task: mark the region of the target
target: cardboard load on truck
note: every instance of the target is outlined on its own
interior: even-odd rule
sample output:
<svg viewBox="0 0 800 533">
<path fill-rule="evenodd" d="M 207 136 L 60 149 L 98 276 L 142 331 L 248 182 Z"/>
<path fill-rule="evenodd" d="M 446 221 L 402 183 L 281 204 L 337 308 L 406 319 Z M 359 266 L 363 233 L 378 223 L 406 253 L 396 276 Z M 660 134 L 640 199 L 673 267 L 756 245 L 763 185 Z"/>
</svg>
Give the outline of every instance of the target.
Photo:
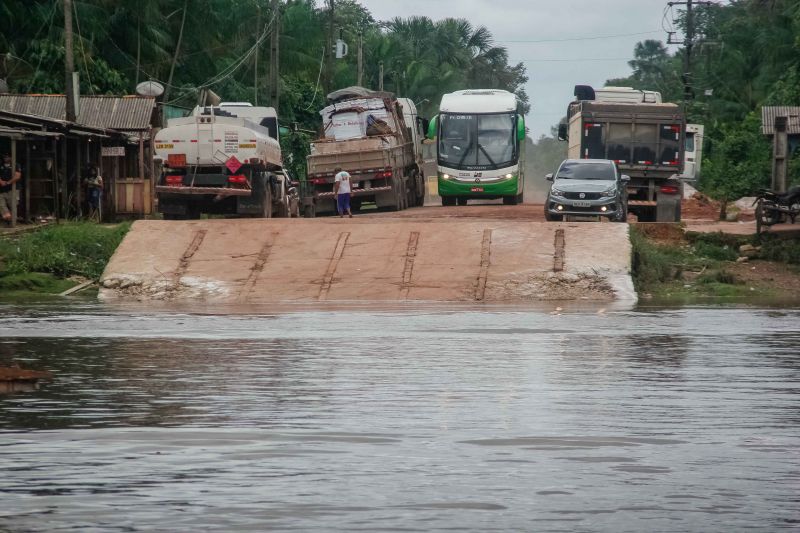
<svg viewBox="0 0 800 533">
<path fill-rule="evenodd" d="M 347 100 L 327 106 L 320 113 L 324 127 L 325 137 L 341 141 L 379 135 L 392 135 L 397 129 L 394 117 L 389 111 L 385 100 L 378 98 L 358 98 L 360 99 Z"/>
</svg>

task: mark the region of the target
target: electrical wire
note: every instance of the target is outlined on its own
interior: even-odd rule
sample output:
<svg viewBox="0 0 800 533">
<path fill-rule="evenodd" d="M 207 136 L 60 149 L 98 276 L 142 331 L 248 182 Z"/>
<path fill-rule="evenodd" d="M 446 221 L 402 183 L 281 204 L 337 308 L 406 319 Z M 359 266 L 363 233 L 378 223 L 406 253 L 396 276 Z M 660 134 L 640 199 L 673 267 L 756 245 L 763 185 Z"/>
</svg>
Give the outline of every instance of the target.
<svg viewBox="0 0 800 533">
<path fill-rule="evenodd" d="M 30 93 L 34 83 L 36 79 L 36 75 L 39 71 L 44 57 L 44 54 L 40 50 L 40 55 L 39 60 L 35 69 L 33 75 L 26 91 L 26 93 Z M 54 7 L 49 21 L 47 33 L 48 35 L 52 29 L 55 14 L 58 6 L 58 2 L 54 2 Z M 52 69 L 52 63 L 51 66 Z"/>
<path fill-rule="evenodd" d="M 560 42 L 575 41 L 598 40 L 634 36 L 660 33 L 664 30 L 652 30 L 650 31 L 622 34 L 618 34 L 598 36 L 553 39 L 531 40 L 497 40 L 496 43 L 521 43 L 528 44 L 537 43 Z"/>
<path fill-rule="evenodd" d="M 322 73 L 325 55 L 326 49 L 325 45 L 322 48 L 322 53 L 320 63 L 320 67 L 314 93 L 312 99 L 305 111 L 308 111 L 314 103 L 318 91 Z"/>
<path fill-rule="evenodd" d="M 628 57 L 623 58 L 579 58 L 557 59 L 534 59 L 520 60 L 524 63 L 533 62 L 578 62 L 611 61 L 628 61 L 632 58 Z"/>
</svg>

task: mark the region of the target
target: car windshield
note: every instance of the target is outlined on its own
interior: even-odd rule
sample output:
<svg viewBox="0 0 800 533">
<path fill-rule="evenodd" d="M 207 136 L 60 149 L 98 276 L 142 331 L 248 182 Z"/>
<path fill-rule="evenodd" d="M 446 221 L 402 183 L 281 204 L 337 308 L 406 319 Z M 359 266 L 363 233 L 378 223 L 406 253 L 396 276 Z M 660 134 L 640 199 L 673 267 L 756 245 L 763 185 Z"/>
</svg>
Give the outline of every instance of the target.
<svg viewBox="0 0 800 533">
<path fill-rule="evenodd" d="M 516 128 L 516 115 L 511 113 L 473 115 L 471 114 L 442 114 L 439 138 L 439 159 L 441 164 L 451 168 L 474 169 L 484 169 L 501 168 L 515 163 L 517 151 Z"/>
<path fill-rule="evenodd" d="M 615 180 L 615 175 L 614 168 L 610 163 L 596 162 L 567 162 L 562 164 L 556 176 L 560 179 L 604 180 Z"/>
</svg>

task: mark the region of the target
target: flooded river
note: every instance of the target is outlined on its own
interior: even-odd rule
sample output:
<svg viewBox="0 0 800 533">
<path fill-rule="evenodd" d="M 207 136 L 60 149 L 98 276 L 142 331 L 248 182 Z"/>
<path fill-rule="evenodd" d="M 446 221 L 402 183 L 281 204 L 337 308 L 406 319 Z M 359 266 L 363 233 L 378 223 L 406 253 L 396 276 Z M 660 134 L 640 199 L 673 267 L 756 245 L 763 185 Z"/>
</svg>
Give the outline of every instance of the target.
<svg viewBox="0 0 800 533">
<path fill-rule="evenodd" d="M 447 529 L 479 531 L 769 531 L 800 528 L 800 311 L 732 308 L 639 309 L 635 311 L 468 308 L 312 311 L 223 315 L 112 308 L 92 304 L 67 310 L 33 306 L 0 308 L 0 365 L 17 362 L 24 367 L 51 370 L 56 380 L 36 392 L 0 397 L 0 531 L 433 531 Z"/>
</svg>

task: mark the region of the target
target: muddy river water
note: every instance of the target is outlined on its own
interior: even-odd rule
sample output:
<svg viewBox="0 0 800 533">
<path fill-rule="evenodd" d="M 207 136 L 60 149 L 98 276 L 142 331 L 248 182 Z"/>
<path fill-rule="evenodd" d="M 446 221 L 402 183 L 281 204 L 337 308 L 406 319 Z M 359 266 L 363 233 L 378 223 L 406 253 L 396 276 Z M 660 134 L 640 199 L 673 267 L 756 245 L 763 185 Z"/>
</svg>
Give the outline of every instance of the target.
<svg viewBox="0 0 800 533">
<path fill-rule="evenodd" d="M 44 306 L 0 306 L 0 365 L 15 362 L 27 368 L 51 370 L 56 379 L 36 392 L 0 397 L 0 531 L 439 531 L 773 531 L 800 527 L 800 311 L 721 307 L 613 311 L 600 309 L 419 308 L 263 311 L 234 315 L 117 308 L 88 304 L 67 309 Z"/>
</svg>

